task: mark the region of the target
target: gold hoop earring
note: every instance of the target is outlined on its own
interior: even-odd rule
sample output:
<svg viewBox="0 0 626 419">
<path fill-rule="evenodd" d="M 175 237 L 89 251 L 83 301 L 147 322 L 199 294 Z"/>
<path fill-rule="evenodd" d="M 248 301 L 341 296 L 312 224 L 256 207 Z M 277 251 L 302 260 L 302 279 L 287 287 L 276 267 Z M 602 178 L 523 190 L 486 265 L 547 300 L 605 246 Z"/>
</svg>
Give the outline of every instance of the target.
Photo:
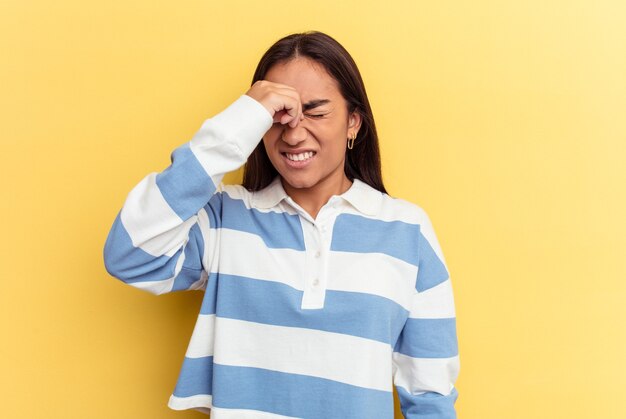
<svg viewBox="0 0 626 419">
<path fill-rule="evenodd" d="M 353 149 L 355 138 L 356 140 L 356 133 L 352 133 L 348 139 L 347 148 L 351 150 Z"/>
</svg>

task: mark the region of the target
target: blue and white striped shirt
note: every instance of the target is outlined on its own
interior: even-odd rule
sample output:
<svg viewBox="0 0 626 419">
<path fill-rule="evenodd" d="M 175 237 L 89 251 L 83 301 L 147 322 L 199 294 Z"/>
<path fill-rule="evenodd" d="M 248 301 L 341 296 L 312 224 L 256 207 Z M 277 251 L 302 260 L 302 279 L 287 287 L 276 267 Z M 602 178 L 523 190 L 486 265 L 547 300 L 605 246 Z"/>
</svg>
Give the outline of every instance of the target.
<svg viewBox="0 0 626 419">
<path fill-rule="evenodd" d="M 390 198 L 357 179 L 346 193 L 331 198 L 314 219 L 286 194 L 278 178 L 261 192 L 250 192 L 241 186 L 221 186 L 222 175 L 241 166 L 273 122 L 263 105 L 244 95 L 216 117 L 207 120 L 190 142 L 176 149 L 166 170 L 148 175 L 131 191 L 108 236 L 104 252 L 107 271 L 129 284 L 156 294 L 180 290 L 205 290 L 202 306 L 169 406 L 174 409 L 196 409 L 210 413 L 213 419 L 301 418 L 322 419 L 393 419 L 393 385 L 397 389 L 405 418 L 455 419 L 454 403 L 457 395 L 454 385 L 459 367 L 453 296 L 448 271 L 429 218 L 421 208 L 402 200 Z"/>
</svg>

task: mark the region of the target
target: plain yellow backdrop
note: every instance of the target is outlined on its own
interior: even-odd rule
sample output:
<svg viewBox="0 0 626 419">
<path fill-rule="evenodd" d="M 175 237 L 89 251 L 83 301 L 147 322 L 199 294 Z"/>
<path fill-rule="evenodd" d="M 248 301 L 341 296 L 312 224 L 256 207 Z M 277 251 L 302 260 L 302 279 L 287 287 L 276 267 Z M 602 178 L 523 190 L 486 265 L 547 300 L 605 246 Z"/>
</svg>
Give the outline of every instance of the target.
<svg viewBox="0 0 626 419">
<path fill-rule="evenodd" d="M 199 412 L 174 412 L 167 407 L 202 298 L 193 292 L 156 297 L 134 289 L 106 275 L 101 252 L 109 228 L 130 189 L 146 174 L 166 168 L 171 150 L 190 139 L 204 120 L 218 112 L 247 90 L 255 65 L 266 48 L 284 34 L 311 29 L 326 31 L 344 44 L 361 67 L 381 136 L 385 181 L 391 194 L 416 202 L 430 214 L 446 257 L 455 287 L 461 360 L 458 411 L 461 419 L 620 419 L 626 417 L 624 402 L 626 364 L 626 4 L 620 0 L 434 1 L 147 1 L 96 1 L 0 1 L 0 178 L 1 185 L 0 294 L 0 418 L 203 418 Z"/>
</svg>

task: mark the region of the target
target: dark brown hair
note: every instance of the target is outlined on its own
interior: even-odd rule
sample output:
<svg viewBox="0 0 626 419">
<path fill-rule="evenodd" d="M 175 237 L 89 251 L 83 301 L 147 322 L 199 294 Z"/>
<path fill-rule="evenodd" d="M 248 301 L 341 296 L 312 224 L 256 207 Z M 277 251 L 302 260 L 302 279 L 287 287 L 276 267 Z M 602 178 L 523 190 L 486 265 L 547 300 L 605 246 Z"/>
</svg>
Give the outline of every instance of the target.
<svg viewBox="0 0 626 419">
<path fill-rule="evenodd" d="M 313 31 L 289 35 L 279 40 L 267 50 L 260 60 L 253 77 L 252 84 L 259 80 L 263 80 L 270 69 L 275 65 L 299 57 L 306 57 L 323 66 L 326 70 L 338 83 L 340 91 L 348 105 L 348 113 L 358 112 L 363 120 L 352 150 L 347 149 L 344 170 L 349 180 L 359 179 L 378 190 L 386 193 L 382 178 L 378 138 L 373 116 L 362 78 L 356 64 L 346 49 L 331 37 L 321 32 Z M 243 186 L 252 192 L 267 187 L 278 174 L 267 155 L 263 142 L 261 142 L 249 157 L 244 167 Z"/>
</svg>

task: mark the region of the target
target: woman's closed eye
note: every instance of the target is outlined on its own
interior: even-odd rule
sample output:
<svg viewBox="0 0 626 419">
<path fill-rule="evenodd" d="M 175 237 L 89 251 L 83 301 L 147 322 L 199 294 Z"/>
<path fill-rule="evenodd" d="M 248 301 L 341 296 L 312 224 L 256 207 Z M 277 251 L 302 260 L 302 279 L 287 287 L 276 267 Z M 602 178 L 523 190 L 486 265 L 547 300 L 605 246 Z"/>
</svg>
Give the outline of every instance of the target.
<svg viewBox="0 0 626 419">
<path fill-rule="evenodd" d="M 315 114 L 305 113 L 304 116 L 308 118 L 315 119 L 320 119 L 328 115 L 327 113 L 319 114 Z"/>
</svg>

